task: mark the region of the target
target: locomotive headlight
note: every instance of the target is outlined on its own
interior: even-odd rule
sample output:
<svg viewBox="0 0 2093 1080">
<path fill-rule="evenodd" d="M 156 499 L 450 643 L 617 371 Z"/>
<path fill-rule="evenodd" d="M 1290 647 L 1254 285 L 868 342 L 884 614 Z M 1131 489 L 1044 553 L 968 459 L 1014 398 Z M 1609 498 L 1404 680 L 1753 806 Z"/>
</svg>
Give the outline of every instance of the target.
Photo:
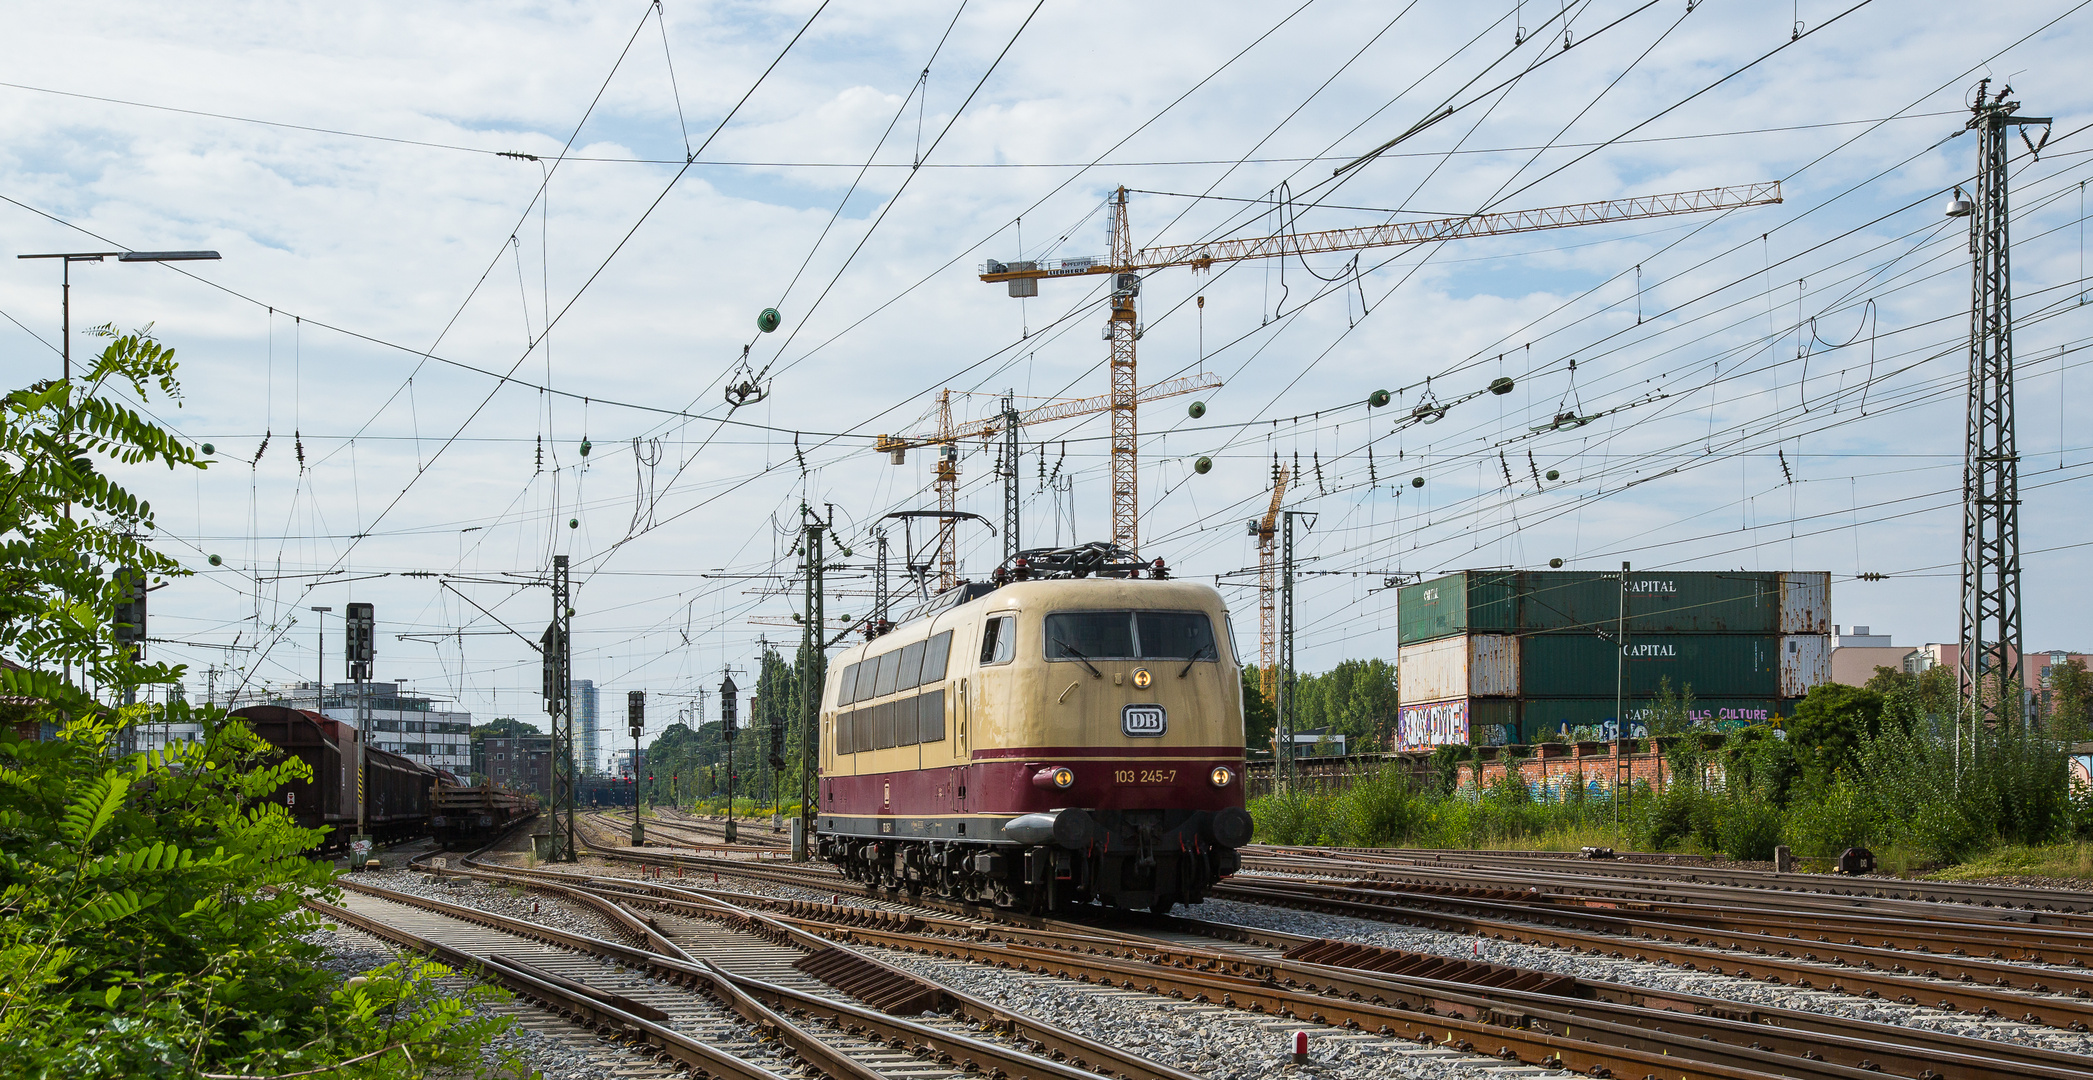
<svg viewBox="0 0 2093 1080">
<path fill-rule="evenodd" d="M 1050 767 L 1041 769 L 1033 775 L 1032 782 L 1036 787 L 1066 790 L 1073 785 L 1075 778 L 1073 770 L 1067 767 Z"/>
<path fill-rule="evenodd" d="M 1152 683 L 1152 674 L 1145 668 L 1136 670 L 1133 674 L 1133 682 L 1136 688 L 1147 689 Z"/>
<path fill-rule="evenodd" d="M 1210 773 L 1210 783 L 1217 788 L 1226 788 L 1234 781 L 1234 771 L 1226 766 L 1215 766 Z"/>
</svg>

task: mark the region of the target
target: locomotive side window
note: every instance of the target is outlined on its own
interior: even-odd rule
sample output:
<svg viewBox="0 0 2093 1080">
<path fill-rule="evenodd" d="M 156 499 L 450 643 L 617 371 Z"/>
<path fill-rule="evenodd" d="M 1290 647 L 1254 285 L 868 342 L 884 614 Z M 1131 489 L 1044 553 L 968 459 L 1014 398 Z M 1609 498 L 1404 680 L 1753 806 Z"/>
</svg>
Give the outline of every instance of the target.
<svg viewBox="0 0 2093 1080">
<path fill-rule="evenodd" d="M 1145 659 L 1188 660 L 1219 660 L 1209 618 L 1203 612 L 1142 611 L 1136 613 L 1135 620 L 1140 656 Z"/>
<path fill-rule="evenodd" d="M 878 658 L 876 674 L 873 689 L 873 696 L 882 697 L 894 692 L 897 672 L 899 667 L 899 650 L 883 654 Z"/>
<path fill-rule="evenodd" d="M 1015 616 L 1001 616 L 988 620 L 985 624 L 980 660 L 981 664 L 999 664 L 1008 662 L 1014 658 Z"/>
<path fill-rule="evenodd" d="M 853 701 L 866 701 L 873 697 L 873 685 L 877 670 L 877 658 L 868 658 L 858 666 L 858 674 L 853 697 Z"/>
<path fill-rule="evenodd" d="M 925 693 L 916 699 L 919 711 L 918 716 L 919 741 L 923 743 L 941 742 L 945 737 L 945 692 L 940 689 Z"/>
<path fill-rule="evenodd" d="M 900 654 L 900 665 L 894 688 L 897 692 L 912 689 L 918 685 L 925 642 L 915 642 L 904 647 Z"/>
<path fill-rule="evenodd" d="M 953 633 L 946 631 L 928 640 L 924 655 L 920 681 L 922 685 L 929 685 L 943 681 L 946 675 L 948 660 Z"/>
<path fill-rule="evenodd" d="M 860 665 L 852 664 L 845 668 L 839 680 L 837 705 L 847 705 L 853 703 L 856 699 L 855 687 Z"/>
<path fill-rule="evenodd" d="M 1062 612 L 1048 615 L 1045 621 L 1045 655 L 1048 660 L 1084 661 L 1102 659 L 1185 660 L 1218 660 L 1210 618 L 1202 612 L 1140 611 L 1107 611 L 1103 612 Z"/>
<path fill-rule="evenodd" d="M 922 699 L 918 697 L 905 699 L 896 703 L 897 717 L 895 724 L 895 741 L 897 746 L 910 746 L 918 743 L 918 717 Z"/>
<path fill-rule="evenodd" d="M 839 712 L 834 723 L 834 739 L 837 753 L 855 753 L 853 722 L 853 712 Z"/>
</svg>

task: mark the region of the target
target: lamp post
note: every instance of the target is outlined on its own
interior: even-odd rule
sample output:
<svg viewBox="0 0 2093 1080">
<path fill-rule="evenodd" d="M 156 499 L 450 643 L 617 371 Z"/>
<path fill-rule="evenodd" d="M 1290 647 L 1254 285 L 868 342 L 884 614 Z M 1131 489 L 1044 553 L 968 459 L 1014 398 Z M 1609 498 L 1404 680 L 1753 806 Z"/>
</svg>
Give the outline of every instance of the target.
<svg viewBox="0 0 2093 1080">
<path fill-rule="evenodd" d="M 219 260 L 222 256 L 216 251 L 198 250 L 194 251 L 147 251 L 44 253 L 18 255 L 18 259 L 59 259 L 62 266 L 62 344 L 63 378 L 70 381 L 70 266 L 75 263 L 99 262 L 112 257 L 123 263 Z"/>
<path fill-rule="evenodd" d="M 320 618 L 316 627 L 317 650 L 318 656 L 315 712 L 324 712 L 324 686 L 325 682 L 324 667 L 324 614 L 333 611 L 332 606 L 311 606 L 310 610 L 318 614 Z"/>
</svg>

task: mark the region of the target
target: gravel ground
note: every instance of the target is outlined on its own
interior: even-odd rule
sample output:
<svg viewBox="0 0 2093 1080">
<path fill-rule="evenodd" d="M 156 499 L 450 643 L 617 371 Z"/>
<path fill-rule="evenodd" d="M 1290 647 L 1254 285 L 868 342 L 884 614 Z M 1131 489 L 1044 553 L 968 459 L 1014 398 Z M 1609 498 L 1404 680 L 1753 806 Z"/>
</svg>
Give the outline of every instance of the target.
<svg viewBox="0 0 2093 1080">
<path fill-rule="evenodd" d="M 478 910 L 538 923 L 553 928 L 614 941 L 625 941 L 624 929 L 592 909 L 566 899 L 509 886 L 499 886 L 468 879 L 439 877 L 418 871 L 387 871 L 360 873 L 353 880 L 407 894 L 436 899 Z"/>
<path fill-rule="evenodd" d="M 534 1007 L 523 1001 L 494 1007 L 492 1014 L 514 1016 L 519 1021 L 490 1042 L 483 1052 L 482 1060 L 500 1076 L 528 1077 L 536 1069 L 547 1080 L 595 1080 L 628 1069 L 652 1068 L 651 1055 L 636 1052 L 620 1044 L 602 1040 L 578 1028 L 557 1035 L 525 1026 L 525 1018 L 560 1024 L 551 1018 L 533 1017 Z M 358 930 L 329 922 L 305 939 L 327 951 L 319 966 L 343 979 L 373 970 L 398 958 L 391 945 Z M 445 979 L 438 985 L 454 994 L 462 994 L 471 983 L 465 978 Z M 521 1070 L 500 1068 L 503 1054 L 514 1052 L 525 1067 Z"/>
<path fill-rule="evenodd" d="M 1338 1080 L 1371 1080 L 1393 1076 L 1426 1080 L 1470 1080 L 1507 1075 L 1507 1063 L 1492 1058 L 1417 1045 L 1407 1041 L 1296 1020 L 1284 1020 L 1237 1009 L 1183 1002 L 1141 992 L 1117 990 L 879 948 L 866 949 L 883 960 L 946 985 L 1076 1033 L 1213 1080 L 1250 1080 L 1271 1075 Z M 1290 1046 L 1295 1031 L 1310 1032 L 1310 1064 L 1293 1065 Z M 1548 1071 L 1530 1068 L 1518 1072 L 1548 1076 Z"/>
<path fill-rule="evenodd" d="M 1580 955 L 1567 950 L 1497 941 L 1437 931 L 1231 901 L 1211 899 L 1183 913 L 1206 920 L 1375 945 L 1566 974 L 1589 980 L 1609 981 L 1769 1006 L 1843 1015 L 1863 1020 L 2017 1043 L 2084 1055 L 2093 1055 L 2093 1036 L 2005 1019 L 1991 1020 L 1929 1008 L 1770 984 L 1701 972 L 1688 972 L 1663 963 L 1618 960 Z M 1827 975 L 1835 977 L 1838 969 L 1826 966 Z"/>
</svg>

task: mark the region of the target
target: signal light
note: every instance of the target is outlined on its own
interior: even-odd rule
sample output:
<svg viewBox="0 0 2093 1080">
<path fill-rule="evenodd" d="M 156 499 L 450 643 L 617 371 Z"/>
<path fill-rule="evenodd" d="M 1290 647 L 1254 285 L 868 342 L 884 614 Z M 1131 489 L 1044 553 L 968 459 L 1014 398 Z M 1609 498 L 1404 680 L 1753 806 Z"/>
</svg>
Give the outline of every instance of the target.
<svg viewBox="0 0 2093 1080">
<path fill-rule="evenodd" d="M 1073 785 L 1075 778 L 1073 770 L 1067 767 L 1049 767 L 1040 770 L 1033 776 L 1033 783 L 1036 787 L 1066 790 Z"/>
<path fill-rule="evenodd" d="M 1226 766 L 1216 766 L 1211 770 L 1209 778 L 1212 785 L 1217 788 L 1225 788 L 1232 784 L 1234 777 L 1234 771 Z"/>
</svg>

